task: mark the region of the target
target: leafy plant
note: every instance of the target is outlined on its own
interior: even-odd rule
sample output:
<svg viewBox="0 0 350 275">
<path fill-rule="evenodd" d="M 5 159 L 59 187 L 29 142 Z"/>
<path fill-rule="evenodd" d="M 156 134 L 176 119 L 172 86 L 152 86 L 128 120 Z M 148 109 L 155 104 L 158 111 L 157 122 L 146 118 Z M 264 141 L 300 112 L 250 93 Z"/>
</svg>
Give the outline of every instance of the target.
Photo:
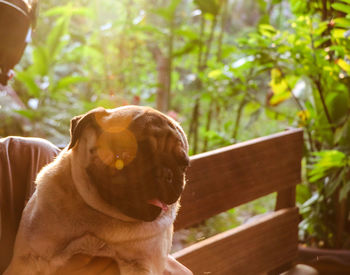
<svg viewBox="0 0 350 275">
<path fill-rule="evenodd" d="M 348 31 L 350 27 L 349 1 L 322 1 L 324 5 L 320 7 L 319 1 L 312 1 L 301 3 L 301 1 L 290 1 L 295 17 L 289 21 L 291 28 L 277 30 L 274 26 L 265 23 L 258 26 L 257 32 L 249 33 L 248 38 L 241 39 L 241 48 L 248 55 L 254 55 L 254 66 L 261 66 L 261 73 L 266 74 L 270 70 L 270 91 L 267 97 L 268 103 L 272 108 L 277 109 L 280 105 L 294 103 L 289 112 L 294 118 L 294 123 L 305 129 L 305 172 L 304 183 L 308 186 L 299 188 L 299 200 L 303 203 L 301 207 L 304 219 L 301 225 L 301 235 L 302 240 L 312 245 L 331 247 L 350 247 L 350 232 L 347 226 L 349 211 L 349 193 L 350 187 L 348 154 L 350 150 L 349 135 L 349 112 L 350 108 L 349 87 L 349 67 L 350 45 L 348 37 Z"/>
</svg>

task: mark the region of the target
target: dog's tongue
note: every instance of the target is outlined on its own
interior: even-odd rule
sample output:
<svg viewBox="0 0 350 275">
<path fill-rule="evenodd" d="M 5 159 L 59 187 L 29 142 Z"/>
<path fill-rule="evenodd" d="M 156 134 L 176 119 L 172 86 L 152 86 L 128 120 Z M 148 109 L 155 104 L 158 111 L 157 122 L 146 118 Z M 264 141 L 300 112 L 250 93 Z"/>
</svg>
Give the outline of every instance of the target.
<svg viewBox="0 0 350 275">
<path fill-rule="evenodd" d="M 154 198 L 155 199 L 151 199 L 147 201 L 147 203 L 153 205 L 162 209 L 165 211 L 168 209 L 168 205 L 162 202 L 158 199 Z"/>
</svg>

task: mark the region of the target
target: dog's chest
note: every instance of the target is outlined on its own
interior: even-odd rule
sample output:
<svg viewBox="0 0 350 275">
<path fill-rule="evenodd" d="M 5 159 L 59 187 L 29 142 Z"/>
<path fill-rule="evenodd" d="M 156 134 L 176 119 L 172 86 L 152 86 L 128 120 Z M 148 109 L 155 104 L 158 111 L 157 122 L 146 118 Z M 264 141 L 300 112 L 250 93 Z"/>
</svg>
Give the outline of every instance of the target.
<svg viewBox="0 0 350 275">
<path fill-rule="evenodd" d="M 172 231 L 171 226 L 155 235 L 149 236 L 137 236 L 127 235 L 126 232 L 119 232 L 112 234 L 110 231 L 107 235 L 103 230 L 99 232 L 99 234 L 89 232 L 77 238 L 73 239 L 62 253 L 60 258 L 64 261 L 64 260 L 77 253 L 83 253 L 93 256 L 113 258 L 118 264 L 121 274 L 162 274 L 164 269 L 165 262 L 170 249 Z M 122 238 L 119 234 L 125 234 Z"/>
</svg>

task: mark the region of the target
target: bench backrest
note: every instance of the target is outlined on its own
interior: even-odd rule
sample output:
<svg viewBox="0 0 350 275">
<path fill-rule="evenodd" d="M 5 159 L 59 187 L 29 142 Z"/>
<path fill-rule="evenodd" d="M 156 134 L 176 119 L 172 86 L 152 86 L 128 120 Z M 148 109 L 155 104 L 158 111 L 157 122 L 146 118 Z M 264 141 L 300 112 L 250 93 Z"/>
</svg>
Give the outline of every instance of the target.
<svg viewBox="0 0 350 275">
<path fill-rule="evenodd" d="M 191 226 L 222 212 L 271 193 L 277 192 L 276 210 L 252 222 L 219 234 L 174 253 L 174 257 L 191 269 L 194 274 L 257 274 L 274 270 L 292 261 L 296 256 L 298 239 L 297 234 L 299 218 L 298 212 L 295 206 L 295 187 L 301 180 L 301 163 L 303 143 L 302 130 L 298 129 L 287 130 L 287 131 L 237 144 L 191 157 L 191 165 L 187 173 L 187 185 L 181 200 L 181 208 L 175 224 L 175 230 Z"/>
</svg>

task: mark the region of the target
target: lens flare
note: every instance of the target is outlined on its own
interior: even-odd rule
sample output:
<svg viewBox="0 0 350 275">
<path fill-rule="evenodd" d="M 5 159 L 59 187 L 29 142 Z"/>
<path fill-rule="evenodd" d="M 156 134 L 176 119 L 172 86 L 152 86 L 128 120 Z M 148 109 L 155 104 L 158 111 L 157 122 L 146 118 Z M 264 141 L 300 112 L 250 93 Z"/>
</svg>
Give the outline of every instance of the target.
<svg viewBox="0 0 350 275">
<path fill-rule="evenodd" d="M 118 158 L 115 162 L 115 168 L 118 170 L 122 170 L 124 167 L 124 162 L 123 160 Z"/>
<path fill-rule="evenodd" d="M 101 134 L 98 138 L 97 144 L 98 150 L 98 155 L 101 160 L 105 164 L 118 170 L 122 170 L 134 160 L 137 154 L 138 146 L 136 135 L 128 128 L 132 122 L 133 116 L 115 112 L 107 115 L 104 113 L 96 113 L 95 118 L 97 123 L 102 130 Z"/>
<path fill-rule="evenodd" d="M 122 169 L 133 161 L 137 154 L 138 146 L 136 138 L 132 132 L 126 129 L 117 133 L 104 132 L 99 136 L 97 144 L 98 150 L 97 152 L 99 157 L 103 163 L 118 170 L 122 170 Z"/>
</svg>

